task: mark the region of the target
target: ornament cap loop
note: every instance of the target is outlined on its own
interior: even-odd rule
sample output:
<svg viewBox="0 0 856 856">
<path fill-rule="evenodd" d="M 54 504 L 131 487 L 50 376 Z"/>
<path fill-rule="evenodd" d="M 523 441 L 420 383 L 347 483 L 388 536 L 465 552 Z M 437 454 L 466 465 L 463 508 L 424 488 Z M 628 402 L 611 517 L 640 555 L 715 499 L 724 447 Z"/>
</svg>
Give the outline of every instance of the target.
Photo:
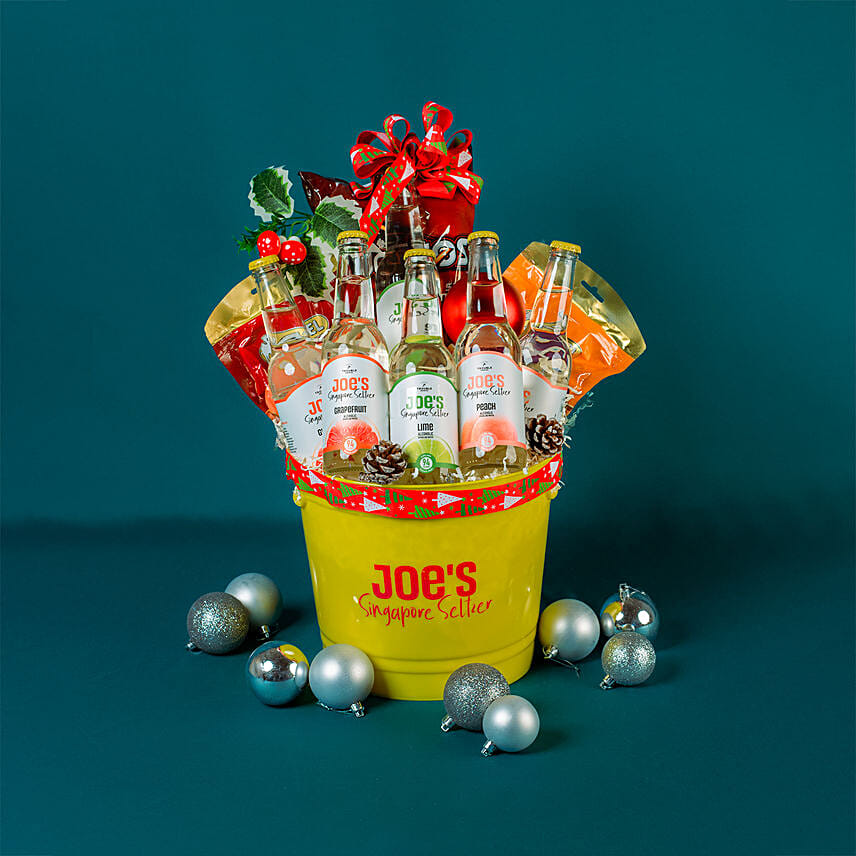
<svg viewBox="0 0 856 856">
<path fill-rule="evenodd" d="M 441 730 L 447 733 L 453 730 L 455 724 L 453 719 L 449 716 L 445 715 L 442 720 L 440 726 Z"/>
<path fill-rule="evenodd" d="M 614 679 L 610 676 L 606 675 L 601 682 L 599 686 L 603 690 L 609 690 L 615 687 L 616 683 Z"/>
<path fill-rule="evenodd" d="M 359 701 L 353 703 L 350 707 L 350 711 L 356 718 L 364 717 L 366 712 L 363 704 Z"/>
<path fill-rule="evenodd" d="M 191 641 L 187 641 L 186 646 L 186 650 L 193 653 L 201 651 L 201 649 Z"/>
<path fill-rule="evenodd" d="M 481 755 L 485 757 L 489 757 L 496 753 L 497 747 L 495 743 L 491 740 L 487 740 L 484 744 L 481 749 Z"/>
</svg>

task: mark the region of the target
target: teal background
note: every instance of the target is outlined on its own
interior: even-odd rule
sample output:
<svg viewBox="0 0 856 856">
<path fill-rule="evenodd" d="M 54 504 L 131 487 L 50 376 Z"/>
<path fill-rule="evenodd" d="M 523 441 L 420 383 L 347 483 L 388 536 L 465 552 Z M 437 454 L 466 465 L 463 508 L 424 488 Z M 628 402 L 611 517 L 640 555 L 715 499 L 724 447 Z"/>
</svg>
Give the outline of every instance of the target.
<svg viewBox="0 0 856 856">
<path fill-rule="evenodd" d="M 2 651 L 2 854 L 271 851 L 293 849 L 433 852 L 577 850 L 647 853 L 853 854 L 854 4 L 847 2 L 457 4 L 453 16 L 438 7 L 154 2 L 115 4 L 73 1 L 2 3 Z M 268 572 L 283 586 L 289 606 L 285 636 L 313 656 L 319 645 L 299 521 L 267 420 L 248 402 L 210 351 L 201 329 L 212 307 L 247 269 L 231 238 L 254 221 L 246 197 L 250 175 L 271 163 L 350 178 L 348 151 L 357 133 L 400 111 L 415 125 L 426 100 L 438 100 L 475 134 L 475 169 L 486 181 L 475 224 L 500 231 L 504 262 L 530 241 L 557 238 L 581 242 L 584 258 L 622 294 L 645 334 L 649 350 L 626 373 L 603 383 L 577 425 L 548 545 L 544 600 L 576 594 L 596 606 L 624 577 L 654 594 L 664 618 L 657 673 L 646 687 L 601 694 L 597 656 L 584 664 L 582 680 L 540 664 L 515 687 L 541 710 L 544 734 L 528 753 L 483 760 L 476 734 L 440 734 L 441 705 L 374 701 L 362 722 L 321 712 L 308 701 L 280 712 L 261 707 L 242 686 L 245 652 L 220 659 L 182 654 L 184 612 L 196 597 L 248 569 Z"/>
</svg>

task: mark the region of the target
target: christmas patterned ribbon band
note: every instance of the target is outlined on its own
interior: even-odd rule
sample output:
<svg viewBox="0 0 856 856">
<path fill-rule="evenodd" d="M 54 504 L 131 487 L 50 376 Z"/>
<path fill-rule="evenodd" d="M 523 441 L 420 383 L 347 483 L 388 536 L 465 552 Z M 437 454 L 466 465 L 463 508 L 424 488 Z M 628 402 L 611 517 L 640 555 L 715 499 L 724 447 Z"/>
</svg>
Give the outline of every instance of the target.
<svg viewBox="0 0 856 856">
<path fill-rule="evenodd" d="M 494 513 L 516 507 L 532 500 L 557 487 L 562 475 L 562 457 L 559 453 L 516 478 L 505 480 L 501 479 L 470 483 L 463 482 L 424 489 L 403 487 L 397 485 L 381 486 L 338 480 L 306 467 L 286 451 L 286 476 L 294 483 L 297 490 L 317 496 L 332 505 L 343 509 L 398 519 L 449 519 Z"/>
<path fill-rule="evenodd" d="M 359 227 L 368 234 L 370 242 L 377 236 L 384 222 L 386 212 L 410 181 L 415 178 L 415 189 L 420 196 L 450 199 L 459 191 L 474 205 L 479 201 L 483 180 L 468 169 L 473 160 L 471 152 L 472 133 L 467 130 L 455 132 L 448 144 L 444 137 L 452 123 L 452 112 L 434 102 L 428 102 L 421 113 L 426 136 L 420 140 L 404 117 L 394 114 L 385 118 L 383 131 L 362 131 L 350 153 L 354 171 L 358 179 L 371 179 L 367 185 L 353 184 L 355 197 L 364 209 Z M 394 126 L 403 121 L 405 130 L 401 140 L 394 134 Z"/>
</svg>

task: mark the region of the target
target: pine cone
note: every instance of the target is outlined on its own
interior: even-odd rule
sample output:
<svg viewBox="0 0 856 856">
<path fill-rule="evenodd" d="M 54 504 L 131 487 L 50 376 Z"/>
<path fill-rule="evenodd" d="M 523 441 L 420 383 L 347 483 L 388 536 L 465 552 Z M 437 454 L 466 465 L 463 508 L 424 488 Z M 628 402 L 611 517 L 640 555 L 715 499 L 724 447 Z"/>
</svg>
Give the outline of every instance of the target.
<svg viewBox="0 0 856 856">
<path fill-rule="evenodd" d="M 564 441 L 564 435 L 562 426 L 556 419 L 549 419 L 543 414 L 538 414 L 537 416 L 528 420 L 526 424 L 526 433 L 528 448 L 535 454 L 552 456 L 562 449 Z"/>
<path fill-rule="evenodd" d="M 387 484 L 395 481 L 403 475 L 407 467 L 407 461 L 400 445 L 385 440 L 376 444 L 366 451 L 363 460 L 363 466 L 359 481 L 378 484 Z"/>
</svg>

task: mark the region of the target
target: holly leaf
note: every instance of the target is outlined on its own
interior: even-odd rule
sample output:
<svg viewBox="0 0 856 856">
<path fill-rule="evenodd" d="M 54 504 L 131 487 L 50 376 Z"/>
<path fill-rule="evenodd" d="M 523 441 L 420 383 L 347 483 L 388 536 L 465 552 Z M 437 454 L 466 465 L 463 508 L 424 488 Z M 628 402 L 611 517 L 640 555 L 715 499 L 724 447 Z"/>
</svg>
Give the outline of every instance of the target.
<svg viewBox="0 0 856 856">
<path fill-rule="evenodd" d="M 317 206 L 314 213 L 309 221 L 306 235 L 315 242 L 320 242 L 332 248 L 336 248 L 336 240 L 340 231 L 359 229 L 359 222 L 362 212 L 358 203 L 354 200 L 339 195 L 325 198 Z"/>
<path fill-rule="evenodd" d="M 326 289 L 325 262 L 323 255 L 317 247 L 303 239 L 303 242 L 307 249 L 307 256 L 300 264 L 288 266 L 286 270 L 293 290 L 310 297 L 319 297 L 323 295 Z"/>
<path fill-rule="evenodd" d="M 250 191 L 248 196 L 253 212 L 265 222 L 270 222 L 273 218 L 282 219 L 290 217 L 294 209 L 294 204 L 290 192 L 292 184 L 288 177 L 288 172 L 283 166 L 278 167 L 269 167 L 253 177 L 250 182 Z"/>
</svg>

